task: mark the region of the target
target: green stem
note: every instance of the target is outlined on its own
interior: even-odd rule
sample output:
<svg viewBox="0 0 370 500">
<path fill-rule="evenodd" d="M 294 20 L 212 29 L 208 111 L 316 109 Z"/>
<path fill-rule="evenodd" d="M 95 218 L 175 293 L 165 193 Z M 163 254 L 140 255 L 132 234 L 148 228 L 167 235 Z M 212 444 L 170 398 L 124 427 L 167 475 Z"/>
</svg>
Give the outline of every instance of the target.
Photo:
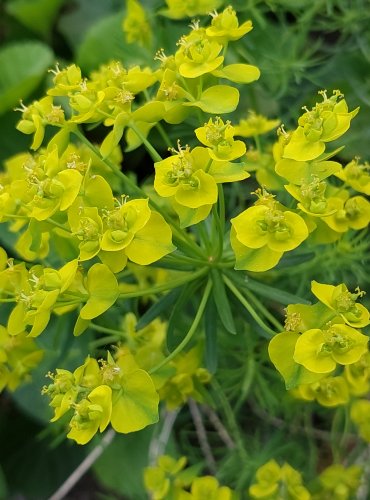
<svg viewBox="0 0 370 500">
<path fill-rule="evenodd" d="M 213 161 L 213 160 L 214 159 L 210 158 L 204 170 L 207 174 L 208 173 L 210 168 Z"/>
<path fill-rule="evenodd" d="M 156 372 L 170 361 L 185 348 L 192 338 L 196 331 L 203 316 L 205 308 L 209 298 L 211 292 L 212 286 L 212 281 L 208 278 L 207 284 L 205 288 L 204 293 L 197 312 L 195 316 L 192 324 L 189 330 L 182 341 L 180 343 L 167 357 L 154 367 L 148 371 L 151 375 Z"/>
<path fill-rule="evenodd" d="M 61 301 L 57 301 L 55 304 L 54 308 L 58 308 L 63 307 L 74 305 L 78 305 L 84 302 L 82 299 L 77 301 L 78 300 L 64 301 L 66 302 Z"/>
<path fill-rule="evenodd" d="M 225 283 L 231 291 L 240 302 L 248 311 L 252 317 L 261 328 L 270 336 L 274 336 L 276 333 L 271 328 L 267 326 L 257 313 L 250 303 L 247 300 L 239 291 L 229 279 L 224 275 L 223 278 Z"/>
<path fill-rule="evenodd" d="M 237 422 L 235 418 L 234 412 L 229 403 L 228 399 L 226 398 L 220 385 L 215 379 L 212 379 L 211 385 L 225 415 L 230 432 L 237 447 L 242 462 L 247 463 L 249 459 L 243 443 Z"/>
<path fill-rule="evenodd" d="M 217 244 L 216 261 L 218 261 L 221 259 L 223 251 L 224 240 L 224 236 L 223 232 L 220 218 L 215 205 L 214 205 L 212 209 L 214 221 L 215 221 L 217 238 Z"/>
<path fill-rule="evenodd" d="M 164 257 L 163 257 L 162 261 L 165 262 L 173 263 L 177 263 L 181 265 L 185 264 L 197 266 L 203 266 L 207 265 L 207 260 L 204 260 L 186 256 L 184 255 L 169 255 Z"/>
<path fill-rule="evenodd" d="M 284 329 L 283 325 L 275 318 L 261 302 L 258 298 L 254 296 L 254 294 L 250 292 L 251 291 L 245 289 L 244 292 L 248 299 L 253 302 L 256 308 L 260 310 L 260 311 L 271 324 L 279 331 L 283 331 Z"/>
<path fill-rule="evenodd" d="M 146 295 L 154 294 L 174 289 L 184 284 L 195 280 L 202 277 L 208 272 L 208 268 L 203 268 L 193 273 L 186 273 L 186 277 L 175 279 L 170 282 L 171 283 L 160 285 L 154 286 L 143 290 L 139 290 L 134 292 L 122 292 L 119 296 L 121 299 L 126 298 L 133 298 L 140 297 Z"/>
<path fill-rule="evenodd" d="M 105 327 L 98 325 L 94 323 L 90 323 L 88 327 L 98 332 L 109 334 L 109 335 L 118 337 L 122 338 L 125 336 L 123 331 L 118 330 Z"/>
<path fill-rule="evenodd" d="M 158 122 L 156 125 L 156 127 L 163 140 L 168 148 L 172 148 L 173 147 L 170 139 L 168 135 L 162 125 Z"/>
<path fill-rule="evenodd" d="M 252 352 L 249 352 L 248 354 L 246 370 L 244 375 L 243 380 L 240 391 L 240 395 L 235 405 L 235 411 L 237 412 L 240 408 L 247 397 L 251 387 L 254 377 L 256 369 L 254 357 Z"/>
<path fill-rule="evenodd" d="M 142 133 L 140 130 L 134 123 L 130 122 L 128 126 L 132 129 L 142 142 L 150 155 L 153 161 L 156 162 L 162 161 L 162 158 L 156 150 L 152 145 L 146 138 Z"/>
<path fill-rule="evenodd" d="M 254 135 L 253 137 L 255 142 L 257 151 L 258 151 L 260 157 L 262 154 L 262 152 L 260 140 L 258 135 Z"/>
<path fill-rule="evenodd" d="M 111 335 L 103 338 L 98 339 L 94 341 L 89 342 L 89 348 L 93 350 L 97 348 L 98 347 L 110 344 L 116 343 L 122 338 L 116 335 Z"/>
<path fill-rule="evenodd" d="M 222 184 L 218 184 L 218 197 L 219 211 L 219 215 L 221 227 L 222 234 L 224 234 L 225 228 L 225 201 L 223 188 Z"/>
<path fill-rule="evenodd" d="M 114 174 L 121 178 L 124 182 L 126 184 L 135 192 L 140 195 L 142 195 L 141 189 L 128 177 L 123 173 L 117 165 L 112 162 L 107 158 L 103 158 L 98 148 L 95 147 L 85 136 L 78 128 L 72 130 L 75 136 L 83 143 L 102 161 L 114 172 Z"/>
<path fill-rule="evenodd" d="M 72 234 L 72 231 L 70 229 L 59 223 L 50 218 L 47 218 L 46 221 L 55 226 L 71 234 Z"/>
<path fill-rule="evenodd" d="M 205 221 L 202 221 L 196 225 L 196 228 L 198 232 L 200 241 L 201 241 L 206 249 L 207 253 L 211 251 L 211 244 L 209 236 L 207 229 L 205 225 Z"/>
</svg>

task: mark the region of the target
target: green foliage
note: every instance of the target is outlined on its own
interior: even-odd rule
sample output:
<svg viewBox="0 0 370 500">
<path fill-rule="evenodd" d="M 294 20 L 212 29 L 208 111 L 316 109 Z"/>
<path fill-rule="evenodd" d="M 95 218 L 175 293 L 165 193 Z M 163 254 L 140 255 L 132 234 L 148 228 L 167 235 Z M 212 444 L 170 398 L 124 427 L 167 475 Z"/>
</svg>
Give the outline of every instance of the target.
<svg viewBox="0 0 370 500">
<path fill-rule="evenodd" d="M 369 302 L 362 290 L 368 284 L 369 166 L 367 159 L 369 95 L 365 61 L 370 60 L 366 1 L 299 0 L 233 2 L 229 7 L 220 0 L 110 1 L 7 0 L 1 21 L 5 46 L 0 52 L 0 141 L 3 164 L 0 181 L 0 392 L 0 439 L 0 496 L 50 497 L 88 453 L 102 496 L 183 500 L 264 498 L 297 499 L 354 498 L 367 489 L 364 459 L 370 437 L 368 396 L 370 387 Z M 18 122 L 10 111 L 20 98 L 28 100 L 18 108 Z M 51 464 L 56 472 L 43 481 L 44 464 Z M 30 466 L 31 452 L 43 455 L 36 468 Z M 60 62 L 46 76 L 55 56 Z"/>
<path fill-rule="evenodd" d="M 12 0 L 7 3 L 6 8 L 7 12 L 18 20 L 21 24 L 38 34 L 46 36 L 51 32 L 52 25 L 56 18 L 59 10 L 65 1 L 66 0 Z"/>
<path fill-rule="evenodd" d="M 23 43 L 12 44 L 0 50 L 0 65 L 1 69 L 0 88 L 0 114 L 12 108 L 22 99 L 28 98 L 32 92 L 36 89 L 42 80 L 47 69 L 52 62 L 53 58 L 52 51 L 45 45 L 39 42 L 32 41 L 22 42 Z"/>
</svg>

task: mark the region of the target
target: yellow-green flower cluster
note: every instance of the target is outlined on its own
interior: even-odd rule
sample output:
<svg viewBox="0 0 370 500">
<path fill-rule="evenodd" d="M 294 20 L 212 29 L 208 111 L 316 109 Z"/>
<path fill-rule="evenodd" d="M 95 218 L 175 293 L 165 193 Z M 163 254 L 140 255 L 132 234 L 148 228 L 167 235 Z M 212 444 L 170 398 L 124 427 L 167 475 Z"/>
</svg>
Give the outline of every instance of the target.
<svg viewBox="0 0 370 500">
<path fill-rule="evenodd" d="M 315 399 L 327 406 L 334 406 L 338 404 L 345 404 L 348 400 L 351 389 L 346 380 L 352 380 L 352 385 L 357 385 L 353 382 L 357 375 L 361 378 L 361 369 L 356 370 L 357 363 L 362 366 L 368 355 L 368 337 L 359 330 L 369 324 L 369 311 L 362 305 L 356 303 L 357 298 L 364 294 L 358 290 L 354 293 L 349 292 L 346 286 L 342 284 L 337 286 L 322 284 L 312 281 L 312 291 L 320 301 L 313 305 L 289 305 L 287 309 L 287 317 L 284 332 L 278 334 L 270 341 L 269 348 L 270 358 L 284 378 L 288 389 L 300 386 L 299 395 L 305 399 Z M 332 377 L 338 366 L 343 366 L 347 369 L 342 376 Z"/>
<path fill-rule="evenodd" d="M 43 357 L 43 351 L 39 349 L 34 340 L 27 337 L 25 331 L 15 336 L 10 334 L 4 326 L 0 325 L 0 393 L 5 388 L 14 391 L 20 384 L 30 380 L 30 371 L 37 366 Z"/>
<path fill-rule="evenodd" d="M 233 497 L 233 492 L 229 487 L 220 485 L 218 480 L 212 476 L 208 476 L 196 477 L 199 468 L 185 468 L 187 460 L 185 456 L 175 460 L 172 456 L 165 455 L 158 457 L 156 465 L 151 467 L 147 467 L 144 472 L 144 480 L 146 488 L 154 500 L 164 500 L 168 499 L 185 500 L 201 500 L 205 499 L 214 500 L 231 500 Z"/>
<path fill-rule="evenodd" d="M 304 486 L 301 474 L 287 463 L 280 466 L 276 461 L 272 459 L 257 470 L 256 475 L 257 482 L 253 484 L 249 489 L 249 496 L 254 499 L 275 500 L 322 500 L 337 499 L 350 500 L 359 488 L 363 471 L 361 467 L 356 465 L 349 466 L 347 468 L 340 464 L 335 464 L 331 465 L 322 471 L 314 482 L 308 486 Z"/>
<path fill-rule="evenodd" d="M 335 173 L 336 177 L 337 177 L 347 185 L 356 191 L 365 194 L 369 196 L 370 194 L 370 172 L 369 174 L 370 166 L 368 163 L 359 163 L 359 159 L 355 157 L 355 159 L 351 161 L 341 170 Z"/>
<path fill-rule="evenodd" d="M 284 157 L 298 161 L 308 161 L 318 158 L 325 151 L 326 143 L 336 140 L 340 137 L 348 130 L 351 121 L 359 111 L 359 107 L 349 113 L 347 104 L 343 96 L 339 90 L 335 90 L 332 96 L 327 97 L 326 91 L 320 91 L 323 100 L 315 105 L 311 110 L 305 109 L 305 113 L 298 119 L 298 127 L 291 135 L 288 143 L 284 150 Z"/>
<path fill-rule="evenodd" d="M 297 500 L 309 500 L 311 496 L 308 490 L 303 486 L 301 474 L 287 463 L 284 463 L 281 467 L 275 460 L 271 460 L 258 469 L 256 473 L 256 483 L 251 485 L 249 492 L 250 497 L 254 499 L 278 500 L 282 499 Z"/>
<path fill-rule="evenodd" d="M 191 17 L 199 15 L 203 15 L 207 14 L 211 11 L 218 8 L 222 4 L 222 0 L 178 0 L 166 0 L 167 9 L 161 9 L 161 14 L 172 19 L 181 19 L 187 17 Z"/>
<path fill-rule="evenodd" d="M 245 170 L 243 163 L 234 163 L 230 161 L 240 157 L 245 153 L 245 144 L 241 141 L 233 141 L 232 126 L 228 123 L 224 124 L 220 118 L 216 118 L 215 123 L 211 118 L 204 127 L 198 128 L 195 132 L 199 140 L 210 148 L 196 147 L 192 149 L 187 145 L 184 149 L 178 143 L 178 150 L 172 150 L 173 155 L 155 164 L 154 188 L 159 195 L 169 199 L 180 220 L 181 227 L 186 227 L 205 219 L 209 214 L 213 205 L 217 202 L 218 196 L 217 183 L 233 182 L 245 179 L 250 176 Z M 224 139 L 225 133 L 230 135 Z"/>
<path fill-rule="evenodd" d="M 367 227 L 370 221 L 370 203 L 362 194 L 366 194 L 368 190 L 368 181 L 367 164 L 359 165 L 358 160 L 354 160 L 342 168 L 340 162 L 330 160 L 341 148 L 329 153 L 325 152 L 326 144 L 339 138 L 349 129 L 351 120 L 356 116 L 359 108 L 349 113 L 345 99 L 339 91 L 334 91 L 332 97 L 327 97 L 326 91 L 321 91 L 323 101 L 319 103 L 310 111 L 305 108 L 305 113 L 299 118 L 297 129 L 290 133 L 280 130 L 281 150 L 274 169 L 278 175 L 289 181 L 285 188 L 288 192 L 297 202 L 297 206 L 304 214 L 311 233 L 309 240 L 314 244 L 321 244 L 330 243 L 340 239 L 348 230 L 359 230 Z M 345 183 L 340 187 L 329 182 L 331 175 L 340 179 Z"/>
<path fill-rule="evenodd" d="M 98 431 L 103 432 L 110 423 L 117 432 L 124 433 L 134 432 L 158 421 L 158 403 L 159 399 L 152 380 L 147 372 L 139 368 L 130 352 L 121 350 L 119 357 L 115 359 L 108 353 L 107 361 L 99 360 L 88 357 L 83 365 L 79 367 L 73 372 L 58 368 L 55 374 L 48 374 L 53 382 L 49 385 L 44 387 L 43 394 L 47 394 L 51 399 L 50 405 L 54 410 L 52 421 L 56 421 L 66 414 L 71 415 L 68 437 L 74 440 L 79 444 L 87 444 Z"/>
<path fill-rule="evenodd" d="M 277 119 L 267 119 L 264 115 L 257 114 L 253 111 L 249 111 L 247 118 L 240 120 L 238 124 L 234 127 L 235 131 L 235 135 L 243 137 L 253 137 L 268 133 L 278 127 L 281 121 Z"/>
<path fill-rule="evenodd" d="M 203 388 L 211 380 L 211 374 L 202 365 L 203 351 L 199 343 L 188 351 L 180 353 L 164 367 L 153 374 L 152 379 L 159 394 L 160 400 L 164 402 L 168 410 L 173 410 L 182 406 L 191 398 L 199 402 L 203 401 Z M 164 359 L 166 350 L 166 340 L 167 324 L 156 319 L 140 330 L 136 328 L 137 320 L 133 313 L 128 313 L 124 318 L 122 327 L 123 337 L 116 353 L 129 348 L 139 366 L 149 372 Z"/>
<path fill-rule="evenodd" d="M 352 465 L 348 467 L 345 467 L 341 464 L 333 464 L 322 471 L 318 478 L 316 486 L 312 488 L 313 492 L 312 496 L 312 500 L 323 500 L 338 499 L 349 500 L 356 494 L 361 484 L 361 479 L 364 471 L 360 465 Z"/>
<path fill-rule="evenodd" d="M 123 20 L 122 25 L 123 31 L 127 41 L 130 45 L 135 43 L 147 47 L 151 45 L 152 33 L 150 25 L 145 11 L 141 4 L 136 0 L 127 0 L 126 5 L 126 14 Z"/>
<path fill-rule="evenodd" d="M 201 366 L 202 360 L 202 350 L 197 346 L 185 353 L 182 353 L 175 357 L 169 366 L 172 372 L 167 378 L 163 378 L 157 386 L 161 400 L 165 401 L 166 407 L 170 410 L 180 407 L 187 402 L 189 398 L 202 402 L 203 396 L 201 388 L 210 381 L 211 375 L 206 369 Z"/>
<path fill-rule="evenodd" d="M 297 248 L 308 236 L 308 229 L 305 222 L 301 216 L 280 204 L 270 195 L 257 193 L 259 198 L 254 206 L 249 208 L 231 220 L 232 227 L 231 234 L 231 244 L 236 257 L 236 269 L 242 269 L 261 272 L 272 268 L 278 263 L 285 252 Z"/>
<path fill-rule="evenodd" d="M 157 55 L 162 67 L 157 71 L 136 66 L 126 70 L 119 61 L 113 61 L 94 72 L 87 78 L 82 76 L 80 68 L 73 64 L 62 70 L 58 66 L 54 72 L 53 87 L 49 89 L 47 97 L 21 108 L 22 118 L 17 127 L 24 133 L 34 135 L 32 149 L 36 150 L 42 145 L 46 125 L 60 129 L 51 141 L 58 145 L 60 155 L 68 143 L 69 133 L 76 133 L 78 123 L 101 124 L 112 128 L 102 143 L 100 150 L 103 157 L 107 157 L 119 143 L 125 131 L 129 149 L 134 149 L 143 142 L 153 126 L 163 119 L 169 123 L 181 123 L 195 107 L 213 114 L 232 112 L 238 106 L 239 90 L 228 85 L 210 84 L 202 77 L 212 75 L 212 83 L 221 78 L 238 83 L 249 83 L 259 78 L 259 69 L 249 64 L 236 64 L 224 65 L 224 56 L 220 54 L 228 42 L 239 39 L 253 28 L 250 20 L 240 26 L 235 11 L 229 6 L 221 14 L 214 13 L 211 25 L 202 29 L 196 21 L 192 26 L 192 31 L 180 39 L 176 53 L 168 57 L 160 50 Z M 149 33 L 141 27 L 146 21 L 144 12 L 137 2 L 130 0 L 127 15 L 124 20 L 124 28 L 129 39 L 141 38 L 142 43 L 149 43 L 144 37 Z M 153 87 L 158 81 L 160 85 L 155 98 L 143 103 L 137 96 Z M 54 97 L 67 97 L 71 113 L 67 118 L 62 108 L 54 103 Z"/>
<path fill-rule="evenodd" d="M 50 231 L 68 243 L 69 248 L 74 247 L 73 257 L 77 257 L 81 261 L 89 260 L 97 256 L 116 273 L 125 267 L 128 259 L 142 265 L 150 264 L 173 250 L 171 229 L 160 214 L 150 209 L 147 199 L 129 199 L 125 196 L 121 196 L 121 201 L 115 198 L 111 187 L 105 178 L 106 174 L 97 160 L 93 161 L 86 151 L 70 146 L 59 156 L 58 148 L 55 144 L 35 155 L 20 154 L 6 163 L 7 170 L 3 175 L 3 188 L 1 194 L 1 214 L 3 221 L 16 221 L 13 225 L 13 231 L 19 231 L 28 221 L 28 226 L 22 234 L 17 244 L 17 249 L 23 257 L 33 260 L 41 254 L 44 258 L 49 252 Z"/>
<path fill-rule="evenodd" d="M 370 353 L 366 351 L 357 362 L 349 365 L 345 365 L 342 374 L 335 376 L 326 376 L 312 383 L 299 385 L 297 388 L 291 391 L 295 397 L 308 401 L 312 401 L 316 400 L 320 405 L 328 407 L 334 407 L 348 404 L 352 401 L 351 411 L 360 402 L 356 398 L 368 395 L 370 388 Z"/>
<path fill-rule="evenodd" d="M 85 274 L 80 267 L 76 259 L 67 263 L 58 270 L 39 265 L 35 265 L 27 269 L 25 263 L 14 264 L 11 260 L 5 264 L 0 272 L 0 278 L 1 298 L 16 303 L 10 313 L 7 322 L 7 328 L 10 335 L 19 336 L 25 332 L 31 337 L 35 337 L 41 334 L 47 326 L 52 312 L 62 314 L 70 312 L 79 306 L 83 305 L 79 312 L 79 318 L 83 320 L 90 320 L 100 315 L 114 304 L 119 295 L 118 283 L 114 275 L 105 264 L 94 264 Z"/>
</svg>

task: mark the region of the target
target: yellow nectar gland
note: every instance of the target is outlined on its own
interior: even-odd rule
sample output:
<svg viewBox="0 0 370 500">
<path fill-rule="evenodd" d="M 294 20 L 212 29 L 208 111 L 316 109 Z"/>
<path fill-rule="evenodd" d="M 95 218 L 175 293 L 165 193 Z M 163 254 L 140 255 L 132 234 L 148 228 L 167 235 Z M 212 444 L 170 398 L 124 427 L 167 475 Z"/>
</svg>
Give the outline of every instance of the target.
<svg viewBox="0 0 370 500">
<path fill-rule="evenodd" d="M 173 148 L 168 149 L 177 156 L 172 163 L 172 171 L 167 172 L 167 182 L 172 185 L 174 184 L 183 183 L 188 184 L 192 187 L 197 187 L 198 181 L 192 177 L 193 171 L 193 159 L 190 152 L 190 146 L 186 144 L 185 148 L 182 148 L 179 139 L 177 143 L 178 147 L 178 151 Z"/>
<path fill-rule="evenodd" d="M 320 213 L 324 212 L 327 206 L 327 202 L 325 196 L 326 186 L 326 182 L 322 181 L 316 176 L 312 176 L 312 181 L 309 183 L 303 183 L 300 188 L 301 194 L 304 200 L 304 203 L 307 209 L 314 213 Z"/>
</svg>

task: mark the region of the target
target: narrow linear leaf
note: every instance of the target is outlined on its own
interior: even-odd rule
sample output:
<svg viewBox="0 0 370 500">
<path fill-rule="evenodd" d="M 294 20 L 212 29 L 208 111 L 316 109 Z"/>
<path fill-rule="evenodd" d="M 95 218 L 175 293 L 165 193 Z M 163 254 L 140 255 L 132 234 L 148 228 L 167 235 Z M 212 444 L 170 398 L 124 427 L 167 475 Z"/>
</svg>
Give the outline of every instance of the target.
<svg viewBox="0 0 370 500">
<path fill-rule="evenodd" d="M 172 310 L 168 325 L 167 334 L 167 347 L 170 352 L 174 350 L 184 337 L 188 328 L 186 324 L 184 324 L 184 318 L 186 322 L 187 316 L 185 313 L 185 307 L 194 295 L 201 283 L 201 280 L 187 284 L 183 287 L 181 293 L 176 302 Z"/>
<path fill-rule="evenodd" d="M 210 373 L 215 373 L 217 369 L 218 363 L 217 331 L 217 315 L 216 306 L 213 297 L 211 296 L 208 301 L 206 306 L 204 319 L 205 337 L 205 365 L 207 369 Z"/>
<path fill-rule="evenodd" d="M 172 305 L 179 297 L 181 292 L 181 288 L 177 288 L 172 290 L 155 303 L 143 314 L 139 320 L 136 325 L 136 331 L 143 329 L 147 325 L 161 314 L 169 309 Z"/>
<path fill-rule="evenodd" d="M 298 304 L 312 304 L 308 300 L 275 287 L 264 284 L 252 279 L 247 276 L 242 277 L 233 275 L 233 279 L 238 282 L 238 285 L 251 291 L 256 292 L 260 296 L 264 297 L 277 302 L 284 305 L 300 303 Z"/>
<path fill-rule="evenodd" d="M 224 283 L 220 274 L 217 270 L 212 270 L 213 291 L 213 295 L 215 303 L 217 307 L 217 312 L 224 327 L 229 333 L 236 334 L 236 329 L 231 309 L 229 300 L 226 292 Z"/>
</svg>

